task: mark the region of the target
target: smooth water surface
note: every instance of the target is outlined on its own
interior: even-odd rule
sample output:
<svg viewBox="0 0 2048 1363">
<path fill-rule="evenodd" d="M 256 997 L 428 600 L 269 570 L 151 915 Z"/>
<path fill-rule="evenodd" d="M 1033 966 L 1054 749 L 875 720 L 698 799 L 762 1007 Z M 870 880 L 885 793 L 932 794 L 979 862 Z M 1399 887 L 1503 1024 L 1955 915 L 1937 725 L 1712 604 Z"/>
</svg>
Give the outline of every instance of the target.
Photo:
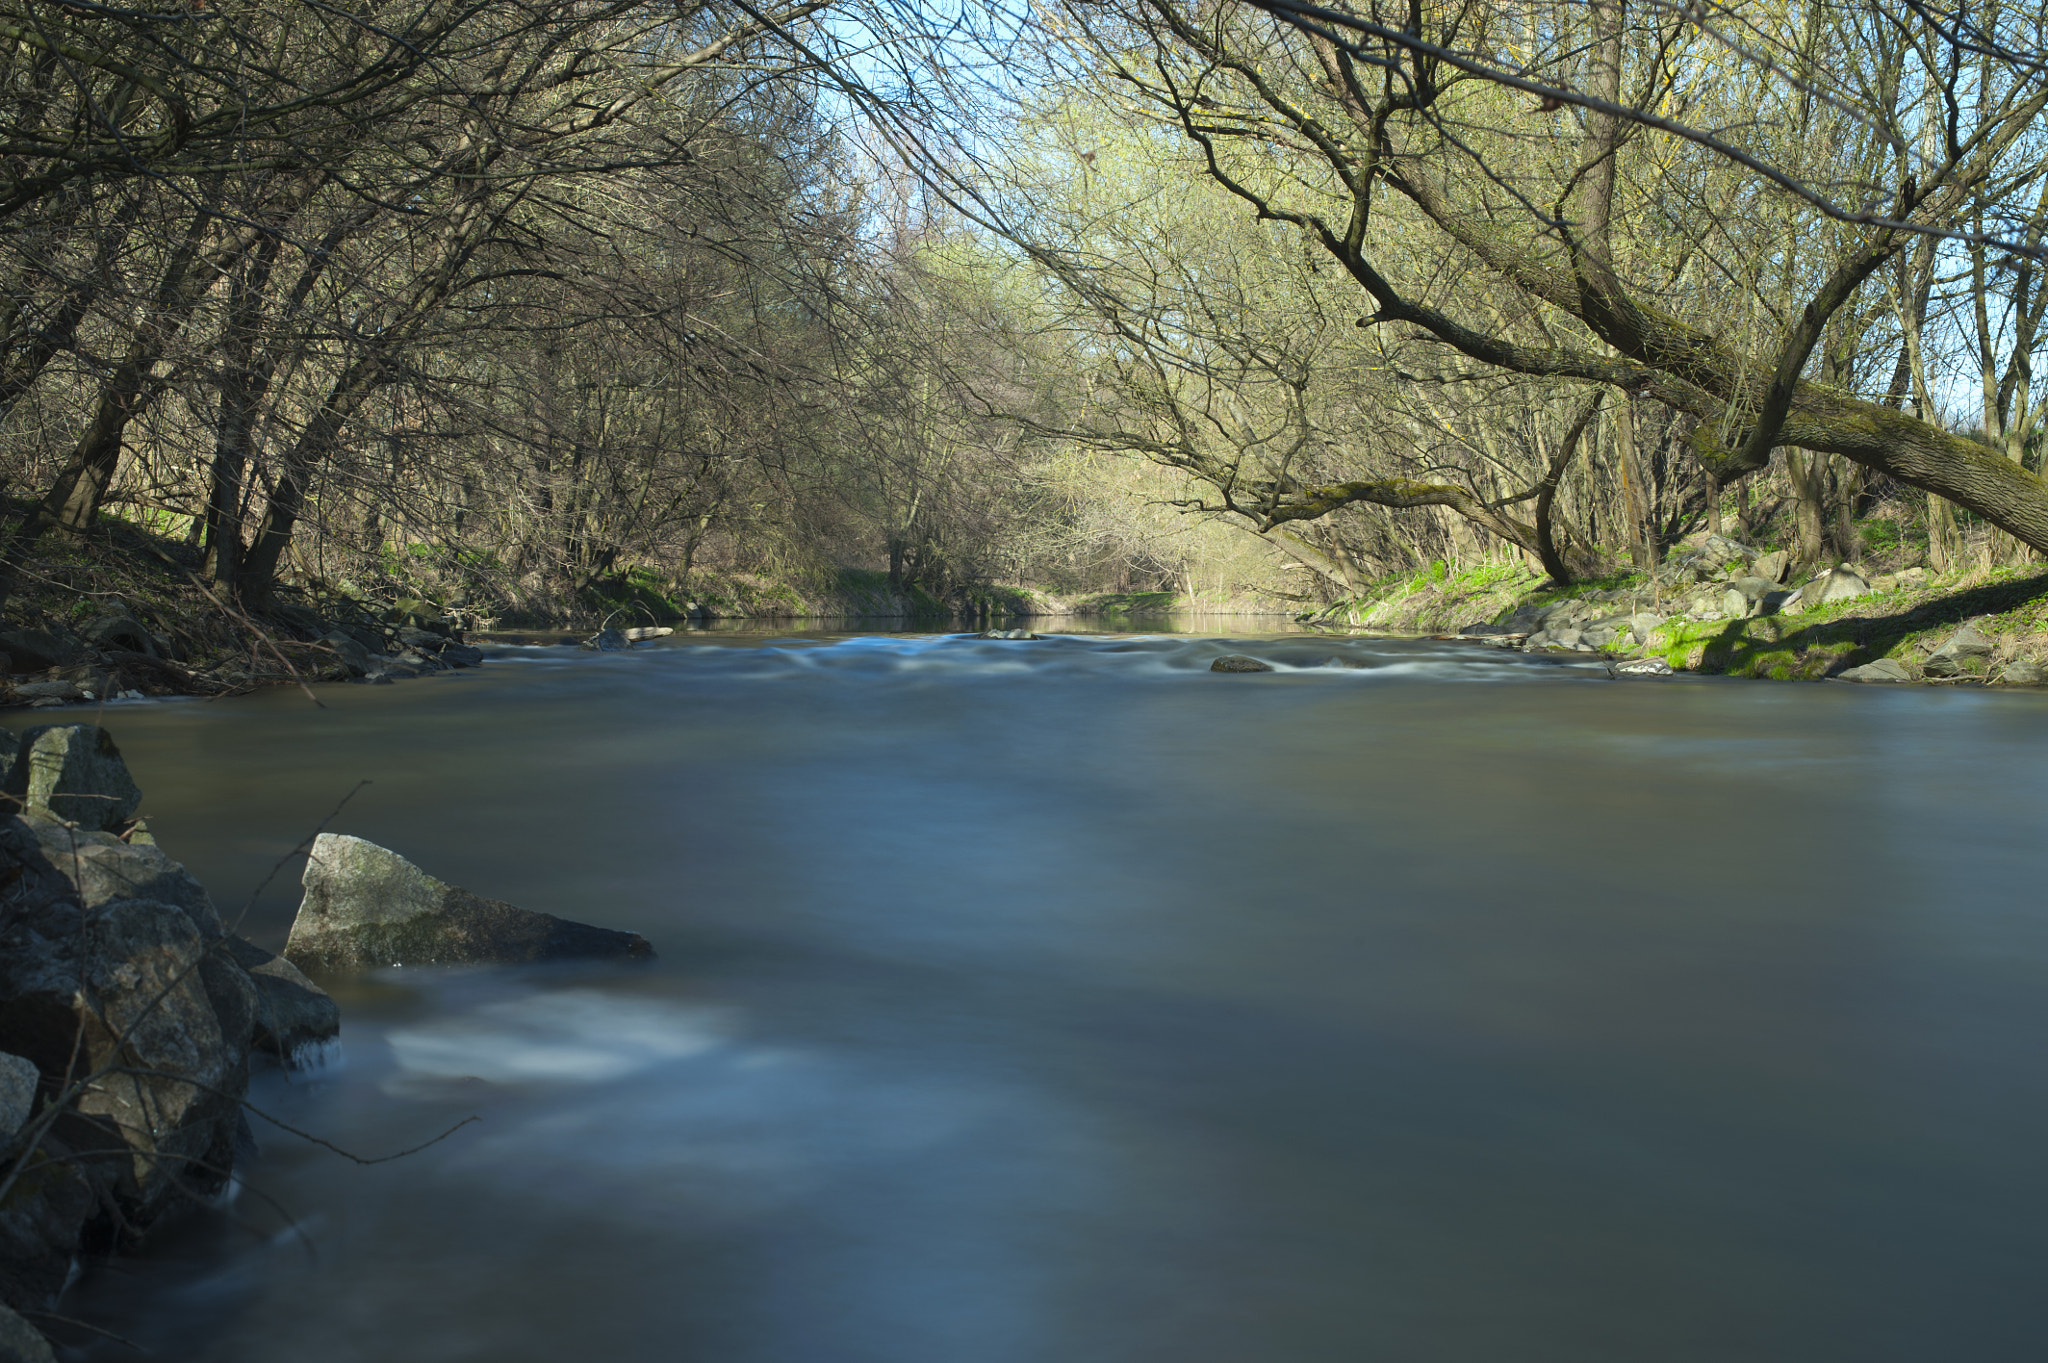
<svg viewBox="0 0 2048 1363">
<path fill-rule="evenodd" d="M 263 1151 L 232 1214 L 190 1224 L 147 1260 L 97 1272 L 66 1301 L 168 1359 L 780 1363 L 1345 1363 L 1361 1360 L 2038 1360 L 2048 1346 L 2048 928 L 2043 905 L 2048 696 L 1693 680 L 1612 682 L 1602 670 L 1429 641 L 1066 636 L 1028 643 L 931 636 L 674 639 L 624 655 L 513 649 L 475 673 L 302 695 L 109 707 L 159 836 L 233 915 L 275 860 L 367 779 L 330 827 L 372 839 L 481 894 L 647 935 L 662 953 L 653 968 L 388 972 L 345 991 L 345 1064 L 309 1079 L 259 1081 L 262 1109 L 363 1156 L 408 1148 L 470 1115 L 481 1119 L 419 1155 L 363 1168 L 258 1122 Z M 277 946 L 297 900 L 295 864 L 248 910 L 248 932 Z M 1270 676 L 1208 673 L 1226 650 L 1282 663 Z"/>
</svg>

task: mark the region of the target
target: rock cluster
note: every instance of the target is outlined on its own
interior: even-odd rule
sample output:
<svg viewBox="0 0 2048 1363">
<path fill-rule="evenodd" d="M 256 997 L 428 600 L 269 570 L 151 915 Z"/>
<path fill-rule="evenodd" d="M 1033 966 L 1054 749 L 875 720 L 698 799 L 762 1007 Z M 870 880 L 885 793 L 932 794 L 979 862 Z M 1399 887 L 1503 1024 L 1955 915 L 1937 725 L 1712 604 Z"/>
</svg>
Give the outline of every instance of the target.
<svg viewBox="0 0 2048 1363">
<path fill-rule="evenodd" d="M 17 704 L 43 706 L 135 696 L 149 690 L 180 689 L 165 682 L 183 678 L 183 671 L 168 661 L 171 645 L 130 617 L 116 613 L 96 617 L 77 630 L 22 628 L 0 629 L 0 672 L 14 678 L 10 689 Z"/>
<path fill-rule="evenodd" d="M 410 624 L 397 627 L 386 639 L 363 627 L 332 630 L 318 641 L 331 652 L 347 676 L 381 684 L 451 668 L 475 666 L 484 658 L 480 650 L 463 644 L 451 626 L 436 621 L 437 627 L 421 628 Z M 364 643 L 365 636 L 380 647 Z"/>
<path fill-rule="evenodd" d="M 1664 623 L 1665 615 L 1656 611 L 1653 591 L 1593 590 L 1580 597 L 1516 610 L 1500 627 L 1507 635 L 1524 634 L 1523 647 L 1532 649 L 1555 648 L 1587 653 L 1647 643 L 1651 632 Z"/>
<path fill-rule="evenodd" d="M 1589 590 L 1573 597 L 1519 607 L 1503 619 L 1464 627 L 1458 636 L 1500 647 L 1624 655 L 1643 650 L 1664 651 L 1690 639 L 1693 664 L 1715 669 L 1746 651 L 1768 650 L 1803 629 L 1787 619 L 1826 604 L 1927 585 L 1930 575 L 1922 567 L 1868 577 L 1846 562 L 1796 580 L 1785 550 L 1765 552 L 1721 536 L 1707 536 L 1698 544 L 1676 548 L 1644 585 L 1627 589 Z M 1867 683 L 1983 679 L 2013 685 L 2048 685 L 2048 664 L 2028 657 L 2000 662 L 2000 646 L 1980 628 L 1980 619 L 1921 645 L 1921 653 L 1879 660 L 1838 672 L 1842 680 Z M 1836 642 L 1823 649 L 1792 650 L 1796 658 L 1744 664 L 1781 675 L 1821 678 L 1851 659 L 1856 648 Z M 1700 645 L 1701 631 L 1684 626 L 1686 621 L 1727 623 L 1723 636 Z M 1663 675 L 1642 665 L 1612 669 L 1616 676 Z"/>
<path fill-rule="evenodd" d="M 187 871 L 146 840 L 133 814 L 140 797 L 109 737 L 92 725 L 40 727 L 16 739 L 0 731 L 12 812 L 0 816 L 0 1191 L 0 1300 L 16 1311 L 46 1310 L 81 1254 L 129 1245 L 161 1218 L 218 1193 L 233 1167 L 250 1062 L 267 1052 L 284 1058 L 339 1031 L 334 1003 L 286 962 L 228 933 L 206 892 Z"/>
</svg>

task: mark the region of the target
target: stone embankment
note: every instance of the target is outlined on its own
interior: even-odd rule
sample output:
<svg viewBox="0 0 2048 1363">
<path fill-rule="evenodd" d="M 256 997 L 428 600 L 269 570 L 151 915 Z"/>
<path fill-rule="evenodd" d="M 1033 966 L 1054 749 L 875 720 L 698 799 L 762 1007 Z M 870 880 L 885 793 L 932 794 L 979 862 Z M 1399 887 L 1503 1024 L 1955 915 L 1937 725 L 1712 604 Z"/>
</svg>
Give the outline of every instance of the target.
<svg viewBox="0 0 2048 1363">
<path fill-rule="evenodd" d="M 231 933 L 200 883 L 154 844 L 145 822 L 134 817 L 141 797 L 109 735 L 93 725 L 32 728 L 18 738 L 0 729 L 0 786 L 9 812 L 0 815 L 0 1304 L 0 1357 L 49 1357 L 33 1323 L 44 1321 L 83 1257 L 132 1247 L 156 1222 L 217 1197 L 227 1185 L 248 1129 L 242 1108 L 252 1063 L 292 1060 L 337 1035 L 340 1018 L 333 1002 L 290 964 Z"/>
<path fill-rule="evenodd" d="M 2033 629 L 2031 618 L 2000 614 L 2040 600 L 2048 583 L 2016 579 L 1970 583 L 1937 581 L 1923 568 L 1867 576 L 1848 563 L 1795 577 L 1783 551 L 1765 551 L 1715 535 L 1674 552 L 1657 571 L 1636 585 L 1531 600 L 1458 631 L 1459 636 L 1534 652 L 1587 653 L 1667 664 L 1668 668 L 1781 679 L 1872 682 L 1953 681 L 2038 685 L 2048 682 L 2048 642 Z M 1617 675 L 1655 675 L 1665 668 L 1620 667 Z"/>
</svg>

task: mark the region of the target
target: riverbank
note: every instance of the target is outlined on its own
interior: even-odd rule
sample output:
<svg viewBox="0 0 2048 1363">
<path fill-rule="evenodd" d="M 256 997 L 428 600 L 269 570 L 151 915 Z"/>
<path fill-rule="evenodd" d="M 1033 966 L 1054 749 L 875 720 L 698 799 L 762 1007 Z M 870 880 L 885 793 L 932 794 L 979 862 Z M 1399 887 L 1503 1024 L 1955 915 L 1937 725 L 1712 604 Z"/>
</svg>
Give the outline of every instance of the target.
<svg viewBox="0 0 2048 1363">
<path fill-rule="evenodd" d="M 1917 566 L 1884 573 L 1866 565 L 1838 564 L 1803 573 L 1790 570 L 1784 554 L 1720 537 L 1705 537 L 1673 552 L 1655 573 L 1620 575 L 1561 588 L 1519 564 L 1489 565 L 1463 573 L 1427 573 L 1381 584 L 1374 592 L 1302 617 L 1308 623 L 1347 630 L 1447 635 L 1533 652 L 1599 655 L 1617 661 L 1652 658 L 1675 670 L 1763 679 L 2032 686 L 2048 683 L 2048 567 L 1980 568 L 1937 575 Z"/>
<path fill-rule="evenodd" d="M 398 582 L 371 589 L 345 585 L 288 585 L 262 610 L 245 609 L 205 585 L 196 548 L 111 519 L 89 545 L 51 540 L 22 567 L 0 626 L 0 707 L 32 708 L 167 695 L 226 696 L 272 686 L 349 680 L 381 684 L 482 662 L 476 640 L 577 643 L 608 629 L 706 628 L 751 622 L 781 628 L 801 621 L 915 625 L 944 630 L 1013 627 L 1028 620 L 1101 618 L 1121 622 L 1191 611 L 1209 614 L 1275 614 L 1269 602 L 1240 594 L 1188 597 L 1162 592 L 1062 596 L 1028 587 L 968 585 L 938 597 L 914 585 L 892 584 L 885 573 L 846 569 L 806 588 L 745 576 L 704 581 L 695 593 L 666 593 L 656 584 L 625 577 L 556 616 L 506 619 L 481 614 L 460 600 L 435 600 Z"/>
</svg>

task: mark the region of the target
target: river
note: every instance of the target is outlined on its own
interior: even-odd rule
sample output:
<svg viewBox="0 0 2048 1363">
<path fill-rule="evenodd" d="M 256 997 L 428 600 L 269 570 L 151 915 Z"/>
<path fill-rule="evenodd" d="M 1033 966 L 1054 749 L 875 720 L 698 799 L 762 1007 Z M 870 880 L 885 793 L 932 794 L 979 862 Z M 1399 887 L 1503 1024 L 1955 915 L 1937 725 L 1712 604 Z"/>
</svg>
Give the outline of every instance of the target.
<svg viewBox="0 0 2048 1363">
<path fill-rule="evenodd" d="M 1224 1363 L 2039 1359 L 2048 1345 L 2048 694 L 1606 677 L 1604 671 L 1436 641 L 1068 635 L 1034 642 L 827 634 L 680 636 L 621 655 L 510 648 L 479 670 L 383 687 L 327 686 L 321 711 L 296 692 L 107 708 L 159 838 L 235 916 L 275 861 L 365 780 L 333 822 L 478 893 L 649 937 L 654 966 L 390 972 L 345 990 L 342 1063 L 254 1086 L 260 1109 L 362 1156 L 384 1155 L 479 1119 L 411 1157 L 362 1167 L 265 1124 L 239 1200 L 82 1281 L 65 1304 L 170 1360 L 560 1363 Z M 298 897 L 294 864 L 245 909 L 248 935 L 279 946 Z M 1209 660 L 1239 649 L 1283 664 L 1273 675 L 1212 675 Z"/>
</svg>

